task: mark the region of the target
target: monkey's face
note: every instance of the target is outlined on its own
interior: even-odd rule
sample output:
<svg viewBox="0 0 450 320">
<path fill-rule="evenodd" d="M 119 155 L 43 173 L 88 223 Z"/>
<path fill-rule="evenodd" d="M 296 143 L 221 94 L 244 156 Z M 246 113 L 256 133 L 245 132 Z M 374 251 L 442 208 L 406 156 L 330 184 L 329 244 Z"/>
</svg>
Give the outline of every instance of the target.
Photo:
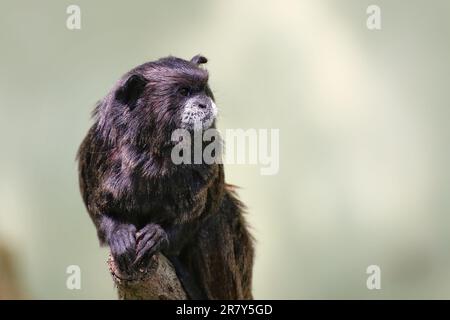
<svg viewBox="0 0 450 320">
<path fill-rule="evenodd" d="M 110 123 L 110 128 L 104 128 L 109 132 L 115 132 L 118 137 L 134 144 L 147 145 L 149 140 L 169 140 L 173 130 L 181 128 L 191 131 L 204 130 L 213 126 L 217 114 L 217 110 L 212 93 L 208 85 L 208 72 L 204 69 L 199 67 L 199 64 L 207 62 L 205 57 L 197 56 L 190 61 L 170 57 L 144 64 L 130 71 L 118 84 L 109 97 L 105 112 L 99 111 L 105 119 L 104 123 Z"/>
<path fill-rule="evenodd" d="M 214 102 L 207 86 L 204 86 L 199 88 L 195 86 L 191 87 L 183 86 L 179 89 L 179 93 L 184 97 L 178 102 L 179 108 L 179 127 L 190 130 L 199 130 L 206 129 L 211 127 L 217 115 L 217 108 Z"/>
</svg>

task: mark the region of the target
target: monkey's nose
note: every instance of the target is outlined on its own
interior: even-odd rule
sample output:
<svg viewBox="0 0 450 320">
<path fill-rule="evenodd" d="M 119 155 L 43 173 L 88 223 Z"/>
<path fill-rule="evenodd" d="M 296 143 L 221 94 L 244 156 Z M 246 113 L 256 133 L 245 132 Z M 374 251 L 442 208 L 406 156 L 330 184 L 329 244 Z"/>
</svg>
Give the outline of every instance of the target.
<svg viewBox="0 0 450 320">
<path fill-rule="evenodd" d="M 200 103 L 198 105 L 199 108 L 204 109 L 206 108 L 206 104 Z"/>
</svg>

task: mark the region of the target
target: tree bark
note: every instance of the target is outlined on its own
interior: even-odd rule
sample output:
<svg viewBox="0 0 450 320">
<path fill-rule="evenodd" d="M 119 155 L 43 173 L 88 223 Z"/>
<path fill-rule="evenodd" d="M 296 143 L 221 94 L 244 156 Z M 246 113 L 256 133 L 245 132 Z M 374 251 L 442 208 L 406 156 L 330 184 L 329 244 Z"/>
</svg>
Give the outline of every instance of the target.
<svg viewBox="0 0 450 320">
<path fill-rule="evenodd" d="M 117 267 L 111 254 L 108 260 L 109 269 L 118 291 L 118 296 L 120 300 L 184 300 L 188 299 L 187 295 L 180 281 L 177 276 L 174 268 L 169 260 L 163 254 L 159 253 L 152 257 L 150 262 L 147 268 L 138 270 L 132 274 L 122 274 Z"/>
</svg>

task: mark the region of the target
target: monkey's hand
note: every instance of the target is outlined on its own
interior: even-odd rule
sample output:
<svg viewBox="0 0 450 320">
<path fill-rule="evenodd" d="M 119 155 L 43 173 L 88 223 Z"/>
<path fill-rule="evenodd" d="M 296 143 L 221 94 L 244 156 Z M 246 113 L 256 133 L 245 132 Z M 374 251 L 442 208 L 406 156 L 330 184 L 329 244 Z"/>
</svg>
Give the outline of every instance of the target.
<svg viewBox="0 0 450 320">
<path fill-rule="evenodd" d="M 126 225 L 122 224 L 116 228 L 111 233 L 109 239 L 109 245 L 113 256 L 119 268 L 122 272 L 130 273 L 136 255 L 136 229 L 134 225 Z"/>
<path fill-rule="evenodd" d="M 168 235 L 160 225 L 151 223 L 152 224 L 148 224 L 137 232 L 137 237 L 136 258 L 133 264 L 137 266 L 143 265 L 157 252 L 166 248 L 169 244 Z"/>
</svg>

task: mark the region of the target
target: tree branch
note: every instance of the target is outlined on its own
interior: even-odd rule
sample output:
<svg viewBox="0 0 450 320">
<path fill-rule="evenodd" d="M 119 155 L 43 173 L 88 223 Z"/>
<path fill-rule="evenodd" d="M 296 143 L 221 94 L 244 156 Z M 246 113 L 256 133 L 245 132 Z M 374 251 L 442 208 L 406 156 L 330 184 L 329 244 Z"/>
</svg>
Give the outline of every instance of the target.
<svg viewBox="0 0 450 320">
<path fill-rule="evenodd" d="M 148 267 L 145 269 L 138 270 L 132 274 L 122 274 L 117 267 L 111 254 L 108 260 L 108 265 L 115 284 L 118 290 L 119 299 L 124 300 L 184 300 L 188 299 L 187 295 L 182 286 L 170 261 L 163 254 L 159 253 L 152 257 Z"/>
</svg>

